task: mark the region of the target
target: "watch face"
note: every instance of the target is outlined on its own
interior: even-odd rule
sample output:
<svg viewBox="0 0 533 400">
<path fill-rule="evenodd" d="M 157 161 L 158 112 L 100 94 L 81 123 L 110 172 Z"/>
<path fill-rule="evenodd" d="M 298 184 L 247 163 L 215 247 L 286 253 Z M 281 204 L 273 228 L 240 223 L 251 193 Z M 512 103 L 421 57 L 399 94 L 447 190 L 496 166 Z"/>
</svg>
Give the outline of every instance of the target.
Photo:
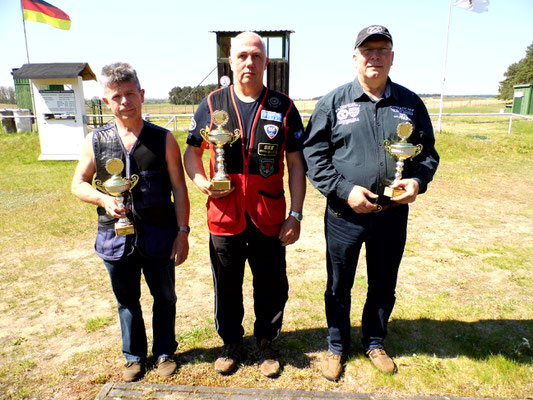
<svg viewBox="0 0 533 400">
<path fill-rule="evenodd" d="M 300 213 L 293 211 L 291 211 L 290 215 L 292 216 L 299 221 L 302 221 L 303 217 L 304 216 Z"/>
</svg>

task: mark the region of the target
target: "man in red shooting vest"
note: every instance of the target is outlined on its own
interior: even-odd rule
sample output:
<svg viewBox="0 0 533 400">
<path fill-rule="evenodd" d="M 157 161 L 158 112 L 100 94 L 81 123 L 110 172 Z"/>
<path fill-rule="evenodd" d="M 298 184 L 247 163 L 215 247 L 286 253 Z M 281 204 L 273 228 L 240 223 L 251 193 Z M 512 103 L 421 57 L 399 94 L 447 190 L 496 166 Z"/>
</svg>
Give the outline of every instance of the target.
<svg viewBox="0 0 533 400">
<path fill-rule="evenodd" d="M 207 195 L 207 217 L 210 234 L 209 244 L 215 291 L 215 319 L 217 331 L 224 343 L 224 354 L 215 361 L 215 370 L 223 375 L 233 373 L 242 359 L 244 330 L 242 323 L 244 313 L 242 287 L 245 263 L 247 259 L 253 275 L 255 323 L 253 333 L 260 351 L 262 373 L 271 378 L 279 374 L 280 364 L 270 342 L 278 336 L 281 329 L 284 309 L 288 296 L 288 282 L 286 272 L 285 247 L 298 240 L 306 185 L 304 164 L 301 151 L 303 130 L 301 118 L 293 102 L 285 95 L 266 88 L 263 84 L 263 76 L 268 62 L 262 37 L 252 32 L 243 32 L 233 39 L 229 60 L 233 75 L 234 85 L 211 92 L 201 103 L 191 123 L 184 159 L 185 169 L 199 190 Z M 225 145 L 225 168 L 233 187 L 217 191 L 203 169 L 202 157 L 205 145 L 199 130 L 216 128 L 211 119 L 214 111 L 224 110 L 229 118 L 223 129 L 233 132 L 238 129 L 241 137 L 232 145 Z M 289 176 L 290 206 L 288 214 L 285 201 L 283 178 L 286 161 Z M 215 159 L 213 145 L 210 145 L 210 172 L 213 177 Z"/>
</svg>

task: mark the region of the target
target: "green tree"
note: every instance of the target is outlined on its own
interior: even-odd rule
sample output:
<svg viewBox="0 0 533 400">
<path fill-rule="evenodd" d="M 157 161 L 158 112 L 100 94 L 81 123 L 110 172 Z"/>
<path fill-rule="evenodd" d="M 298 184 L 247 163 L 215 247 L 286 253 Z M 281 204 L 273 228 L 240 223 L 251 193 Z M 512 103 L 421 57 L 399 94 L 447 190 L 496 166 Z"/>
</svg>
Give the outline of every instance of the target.
<svg viewBox="0 0 533 400">
<path fill-rule="evenodd" d="M 214 84 L 210 84 L 208 85 L 204 85 L 193 88 L 189 86 L 181 87 L 177 86 L 171 89 L 169 93 L 169 102 L 172 104 L 199 104 L 204 97 L 212 91 L 218 88 L 218 85 Z"/>
<path fill-rule="evenodd" d="M 499 98 L 501 99 L 508 100 L 513 98 L 513 85 L 532 84 L 533 82 L 533 43 L 528 46 L 526 53 L 526 57 L 514 64 L 510 65 L 504 75 L 505 79 L 499 83 Z"/>
<path fill-rule="evenodd" d="M 15 95 L 15 91 L 13 87 L 8 87 L 0 86 L 0 103 L 15 104 L 16 102 Z"/>
</svg>

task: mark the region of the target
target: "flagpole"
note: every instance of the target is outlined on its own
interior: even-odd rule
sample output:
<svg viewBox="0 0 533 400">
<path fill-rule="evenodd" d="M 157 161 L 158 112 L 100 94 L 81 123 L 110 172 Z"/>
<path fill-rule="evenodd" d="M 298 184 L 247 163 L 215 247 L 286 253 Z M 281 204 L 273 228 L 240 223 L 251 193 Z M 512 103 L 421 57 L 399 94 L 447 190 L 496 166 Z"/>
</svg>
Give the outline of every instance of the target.
<svg viewBox="0 0 533 400">
<path fill-rule="evenodd" d="M 27 59 L 27 63 L 29 64 L 30 62 L 28 46 L 26 31 L 25 21 L 24 16 L 24 11 L 22 3 L 22 0 L 20 2 L 20 3 L 22 15 L 23 26 L 24 32 L 25 44 Z"/>
<path fill-rule="evenodd" d="M 21 7 L 22 17 L 24 32 L 25 44 L 27 59 L 27 63 L 30 64 L 28 45 L 27 39 L 25 22 L 24 15 L 24 10 L 22 0 L 20 2 Z M 32 104 L 32 113 L 35 117 L 35 101 L 33 87 L 32 81 L 30 79 L 29 84 L 30 93 Z M 39 132 L 37 123 L 35 123 L 35 130 L 37 133 Z"/>
<path fill-rule="evenodd" d="M 449 8 L 447 26 L 445 40 L 445 47 L 443 65 L 443 72 L 441 92 L 440 101 L 439 112 L 437 124 L 437 130 L 440 134 L 441 130 L 442 113 L 443 107 L 444 90 L 445 84 L 446 66 L 447 62 L 448 42 L 450 25 L 452 5 L 452 0 L 449 0 Z"/>
</svg>

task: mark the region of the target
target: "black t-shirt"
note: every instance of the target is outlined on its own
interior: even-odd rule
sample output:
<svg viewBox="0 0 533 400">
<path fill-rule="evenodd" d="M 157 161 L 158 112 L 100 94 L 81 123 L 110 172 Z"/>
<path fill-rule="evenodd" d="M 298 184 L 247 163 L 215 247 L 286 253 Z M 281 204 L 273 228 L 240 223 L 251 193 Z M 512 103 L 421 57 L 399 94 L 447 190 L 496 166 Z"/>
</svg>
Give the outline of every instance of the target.
<svg viewBox="0 0 533 400">
<path fill-rule="evenodd" d="M 211 117 L 207 100 L 205 97 L 200 104 L 191 122 L 189 129 L 189 134 L 187 140 L 187 144 L 196 147 L 200 147 L 202 143 L 203 139 L 200 134 L 200 130 L 210 126 L 211 122 Z M 245 149 L 248 150 L 249 140 L 254 119 L 260 105 L 261 99 L 263 98 L 266 88 L 264 88 L 257 100 L 250 102 L 243 102 L 236 95 L 235 97 L 239 113 L 241 118 L 244 131 L 243 138 L 245 145 Z M 303 126 L 301 116 L 294 105 L 291 109 L 287 118 L 287 124 L 289 128 L 286 145 L 286 152 L 302 151 L 303 143 L 302 139 L 303 133 Z"/>
</svg>

